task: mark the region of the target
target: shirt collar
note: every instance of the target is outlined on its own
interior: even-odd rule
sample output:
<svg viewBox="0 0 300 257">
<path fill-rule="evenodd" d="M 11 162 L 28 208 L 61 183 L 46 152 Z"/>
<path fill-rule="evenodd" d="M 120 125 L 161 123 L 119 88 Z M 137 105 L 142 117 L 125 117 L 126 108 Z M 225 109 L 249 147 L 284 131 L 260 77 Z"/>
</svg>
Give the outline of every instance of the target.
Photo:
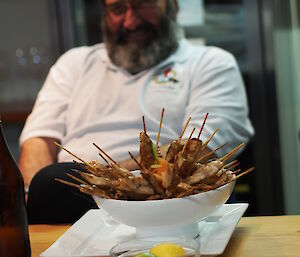
<svg viewBox="0 0 300 257">
<path fill-rule="evenodd" d="M 184 38 L 183 38 L 179 41 L 179 45 L 176 51 L 166 59 L 156 66 L 158 68 L 169 65 L 172 63 L 183 63 L 187 61 L 192 53 L 192 45 Z"/>
</svg>

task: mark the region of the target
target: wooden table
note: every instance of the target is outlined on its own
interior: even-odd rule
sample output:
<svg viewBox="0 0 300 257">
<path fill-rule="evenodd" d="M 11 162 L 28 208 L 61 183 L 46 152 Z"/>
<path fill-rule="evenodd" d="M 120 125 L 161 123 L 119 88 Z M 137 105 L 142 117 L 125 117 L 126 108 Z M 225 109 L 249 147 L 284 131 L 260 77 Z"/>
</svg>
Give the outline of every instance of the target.
<svg viewBox="0 0 300 257">
<path fill-rule="evenodd" d="M 298 216 L 283 216 L 261 217 L 248 217 L 242 218 L 235 230 L 227 247 L 222 257 L 272 257 L 300 257 L 300 215 Z M 65 232 L 71 225 L 63 225 L 59 226 L 49 225 L 32 225 L 29 227 L 32 252 L 32 257 L 37 257 Z"/>
</svg>

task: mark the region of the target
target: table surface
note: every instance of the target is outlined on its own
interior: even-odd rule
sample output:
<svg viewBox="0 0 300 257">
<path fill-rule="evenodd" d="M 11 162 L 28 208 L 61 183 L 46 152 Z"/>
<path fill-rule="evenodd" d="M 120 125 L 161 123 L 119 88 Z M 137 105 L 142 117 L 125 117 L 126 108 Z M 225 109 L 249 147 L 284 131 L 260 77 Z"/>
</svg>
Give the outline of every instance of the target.
<svg viewBox="0 0 300 257">
<path fill-rule="evenodd" d="M 295 216 L 281 216 L 259 217 L 245 217 L 241 219 L 234 232 L 230 240 L 222 257 L 252 257 L 256 256 L 273 257 L 300 257 L 300 215 Z M 41 253 L 51 246 L 71 225 L 30 225 L 29 227 L 32 253 L 32 257 L 39 257 Z"/>
</svg>

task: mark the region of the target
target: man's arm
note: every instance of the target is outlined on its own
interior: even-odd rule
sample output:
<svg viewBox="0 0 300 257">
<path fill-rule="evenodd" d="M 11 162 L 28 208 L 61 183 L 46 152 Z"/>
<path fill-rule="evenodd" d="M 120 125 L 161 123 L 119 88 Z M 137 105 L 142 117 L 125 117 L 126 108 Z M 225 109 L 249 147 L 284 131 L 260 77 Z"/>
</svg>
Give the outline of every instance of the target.
<svg viewBox="0 0 300 257">
<path fill-rule="evenodd" d="M 25 141 L 21 146 L 21 151 L 19 161 L 19 166 L 23 176 L 25 186 L 28 186 L 34 175 L 42 168 L 55 162 L 57 158 L 57 148 L 54 142 L 59 140 L 52 138 L 37 137 L 35 138 L 31 138 Z"/>
</svg>

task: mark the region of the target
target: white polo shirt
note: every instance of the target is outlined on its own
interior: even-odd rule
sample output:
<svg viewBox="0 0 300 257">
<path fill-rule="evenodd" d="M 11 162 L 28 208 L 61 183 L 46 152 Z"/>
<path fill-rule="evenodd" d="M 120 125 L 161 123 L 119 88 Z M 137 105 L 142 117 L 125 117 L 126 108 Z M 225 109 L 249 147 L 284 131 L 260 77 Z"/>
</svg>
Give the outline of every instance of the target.
<svg viewBox="0 0 300 257">
<path fill-rule="evenodd" d="M 155 67 L 132 76 L 125 70 L 112 64 L 107 54 L 104 44 L 100 44 L 90 47 L 83 47 L 75 48 L 65 53 L 51 69 L 43 87 L 39 93 L 32 112 L 28 118 L 20 139 L 21 144 L 26 140 L 33 137 L 49 137 L 56 138 L 68 149 L 87 161 L 100 160 L 97 149 L 91 144 L 94 142 L 115 159 L 120 161 L 129 158 L 128 151 L 138 155 L 139 149 L 139 132 L 143 129 L 142 116 L 145 116 L 147 132 L 155 144 L 157 136 L 162 108 L 166 108 L 160 138 L 160 145 L 164 144 L 178 138 L 190 115 L 192 118 L 184 136 L 188 137 L 193 128 L 196 127 L 195 136 L 199 133 L 205 114 L 209 112 L 206 125 L 201 135 L 203 141 L 209 137 L 215 129 L 219 127 L 219 132 L 215 135 L 209 144 L 211 150 L 227 142 L 228 144 L 217 153 L 221 156 L 242 142 L 246 142 L 253 133 L 253 129 L 248 118 L 248 109 L 244 86 L 235 60 L 231 54 L 215 47 L 196 47 L 191 45 L 183 38 L 177 51 L 167 59 Z M 60 151 L 57 161 L 72 161 L 74 158 L 64 151 Z"/>
</svg>

